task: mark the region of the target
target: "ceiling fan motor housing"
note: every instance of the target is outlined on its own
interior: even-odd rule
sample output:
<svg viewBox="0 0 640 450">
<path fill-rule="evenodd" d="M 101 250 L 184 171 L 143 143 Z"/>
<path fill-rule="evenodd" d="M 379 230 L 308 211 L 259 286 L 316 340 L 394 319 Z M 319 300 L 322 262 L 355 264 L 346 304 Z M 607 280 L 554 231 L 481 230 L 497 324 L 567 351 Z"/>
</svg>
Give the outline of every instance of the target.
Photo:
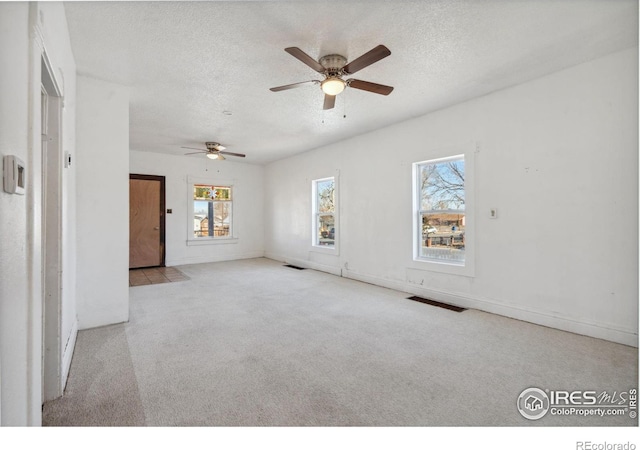
<svg viewBox="0 0 640 450">
<path fill-rule="evenodd" d="M 324 74 L 325 78 L 321 84 L 321 88 L 325 93 L 325 94 L 334 96 L 343 91 L 347 84 L 341 77 L 344 73 L 342 69 L 347 62 L 346 58 L 340 55 L 334 54 L 327 55 L 320 58 L 319 62 L 325 70 Z"/>
<path fill-rule="evenodd" d="M 346 65 L 347 59 L 340 55 L 334 54 L 330 54 L 332 55 L 327 55 L 320 58 L 319 63 L 325 68 L 327 72 L 331 74 L 336 73 L 340 73 L 342 68 Z"/>
</svg>

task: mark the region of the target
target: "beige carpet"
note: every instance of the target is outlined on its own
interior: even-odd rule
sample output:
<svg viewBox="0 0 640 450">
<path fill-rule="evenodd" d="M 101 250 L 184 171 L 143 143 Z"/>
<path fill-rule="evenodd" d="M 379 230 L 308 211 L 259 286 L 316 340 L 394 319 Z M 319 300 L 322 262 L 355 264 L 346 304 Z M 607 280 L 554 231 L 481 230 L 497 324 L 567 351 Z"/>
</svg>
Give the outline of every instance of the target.
<svg viewBox="0 0 640 450">
<path fill-rule="evenodd" d="M 145 426 L 144 414 L 126 337 L 125 326 L 117 325 L 79 332 L 74 354 L 70 375 L 63 397 L 45 404 L 43 411 L 43 425 L 52 426 Z"/>
<path fill-rule="evenodd" d="M 622 391 L 638 387 L 638 349 L 471 310 L 459 313 L 405 299 L 410 295 L 314 271 L 290 269 L 278 262 L 262 258 L 242 261 L 180 266 L 188 281 L 130 288 L 131 318 L 129 323 L 80 332 L 64 397 L 44 405 L 44 425 L 251 426 L 620 426 L 638 425 L 629 415 L 604 417 L 547 416 L 535 422 L 523 418 L 516 409 L 517 396 L 526 388 L 611 391 Z"/>
</svg>

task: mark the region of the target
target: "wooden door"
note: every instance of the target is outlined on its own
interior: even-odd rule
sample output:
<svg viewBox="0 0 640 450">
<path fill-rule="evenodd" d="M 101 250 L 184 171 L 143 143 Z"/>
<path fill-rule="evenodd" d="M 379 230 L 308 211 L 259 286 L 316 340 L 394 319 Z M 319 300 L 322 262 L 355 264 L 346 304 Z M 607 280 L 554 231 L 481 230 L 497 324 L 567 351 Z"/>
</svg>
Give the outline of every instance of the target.
<svg viewBox="0 0 640 450">
<path fill-rule="evenodd" d="M 161 176 L 142 175 L 130 174 L 130 243 L 129 268 L 153 267 L 164 266 L 164 244 L 165 238 L 164 227 L 165 179 Z"/>
</svg>

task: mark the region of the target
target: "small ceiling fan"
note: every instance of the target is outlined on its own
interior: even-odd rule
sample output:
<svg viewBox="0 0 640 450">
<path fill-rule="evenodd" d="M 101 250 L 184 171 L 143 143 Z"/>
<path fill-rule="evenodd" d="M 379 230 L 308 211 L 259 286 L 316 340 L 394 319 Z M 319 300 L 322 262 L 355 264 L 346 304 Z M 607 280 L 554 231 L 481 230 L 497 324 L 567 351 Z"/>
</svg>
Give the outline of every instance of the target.
<svg viewBox="0 0 640 450">
<path fill-rule="evenodd" d="M 350 75 L 390 55 L 390 50 L 383 45 L 378 45 L 367 53 L 348 63 L 346 58 L 340 55 L 334 54 L 323 56 L 317 61 L 297 47 L 285 48 L 285 51 L 301 61 L 319 73 L 324 75 L 324 80 L 311 80 L 270 88 L 274 92 L 295 88 L 310 84 L 319 84 L 325 95 L 323 109 L 332 109 L 335 105 L 335 96 L 340 93 L 347 87 L 358 89 L 383 95 L 392 93 L 393 87 L 355 79 L 342 79 L 346 75 Z"/>
<path fill-rule="evenodd" d="M 243 154 L 224 151 L 227 148 L 216 142 L 205 142 L 206 149 L 200 149 L 189 147 L 180 147 L 186 149 L 200 150 L 196 152 L 185 153 L 185 155 L 189 155 L 201 153 L 205 153 L 208 158 L 213 159 L 224 160 L 226 159 L 223 155 L 235 156 L 244 158 L 247 155 Z"/>
</svg>

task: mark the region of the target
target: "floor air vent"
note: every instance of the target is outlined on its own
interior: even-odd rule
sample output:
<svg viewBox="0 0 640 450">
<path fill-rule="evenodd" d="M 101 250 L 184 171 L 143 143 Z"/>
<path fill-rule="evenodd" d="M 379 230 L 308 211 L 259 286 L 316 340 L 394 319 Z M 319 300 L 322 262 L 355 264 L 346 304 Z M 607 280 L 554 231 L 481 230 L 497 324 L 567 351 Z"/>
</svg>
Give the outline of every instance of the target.
<svg viewBox="0 0 640 450">
<path fill-rule="evenodd" d="M 283 266 L 291 268 L 298 270 L 305 270 L 305 268 L 293 265 L 287 264 Z"/>
<path fill-rule="evenodd" d="M 457 306 L 452 305 L 416 296 L 411 296 L 413 297 L 408 297 L 408 299 L 435 306 L 457 312 L 462 312 L 466 310 L 466 308 L 462 308 Z"/>
</svg>

